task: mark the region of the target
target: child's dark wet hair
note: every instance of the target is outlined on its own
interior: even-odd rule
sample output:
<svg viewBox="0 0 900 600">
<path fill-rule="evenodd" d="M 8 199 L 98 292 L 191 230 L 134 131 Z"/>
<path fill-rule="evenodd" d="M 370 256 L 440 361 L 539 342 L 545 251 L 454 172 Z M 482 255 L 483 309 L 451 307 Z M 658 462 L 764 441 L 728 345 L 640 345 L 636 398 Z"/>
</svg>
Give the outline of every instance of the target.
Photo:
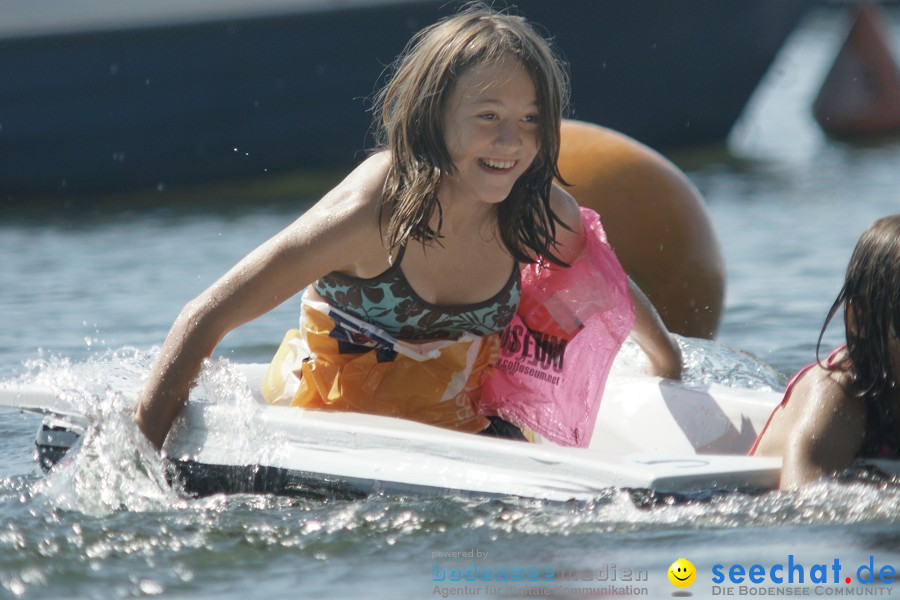
<svg viewBox="0 0 900 600">
<path fill-rule="evenodd" d="M 840 307 L 844 305 L 844 319 L 850 371 L 855 385 L 861 396 L 867 401 L 870 427 L 882 427 L 884 423 L 892 423 L 892 409 L 883 399 L 886 392 L 898 384 L 892 372 L 889 343 L 900 334 L 900 214 L 880 218 L 867 228 L 859 239 L 849 262 L 843 286 L 829 312 L 819 337 L 817 357 L 826 328 Z"/>
<path fill-rule="evenodd" d="M 539 114 L 538 153 L 530 167 L 516 183 L 509 196 L 497 209 L 498 228 L 506 246 L 519 262 L 532 262 L 538 254 L 554 260 L 548 251 L 555 234 L 556 217 L 549 206 L 550 187 L 554 178 L 562 180 L 557 165 L 560 146 L 560 123 L 569 98 L 566 70 L 547 43 L 523 18 L 497 12 L 481 4 L 473 4 L 461 12 L 424 29 L 414 36 L 396 63 L 389 81 L 377 98 L 376 117 L 380 146 L 391 150 L 392 160 L 382 203 L 386 238 L 391 249 L 412 238 L 427 243 L 440 238 L 440 204 L 435 194 L 442 177 L 453 173 L 454 167 L 444 139 L 443 124 L 448 101 L 460 76 L 471 67 L 514 58 L 527 70 L 535 87 Z M 436 211 L 439 227 L 432 228 Z"/>
</svg>

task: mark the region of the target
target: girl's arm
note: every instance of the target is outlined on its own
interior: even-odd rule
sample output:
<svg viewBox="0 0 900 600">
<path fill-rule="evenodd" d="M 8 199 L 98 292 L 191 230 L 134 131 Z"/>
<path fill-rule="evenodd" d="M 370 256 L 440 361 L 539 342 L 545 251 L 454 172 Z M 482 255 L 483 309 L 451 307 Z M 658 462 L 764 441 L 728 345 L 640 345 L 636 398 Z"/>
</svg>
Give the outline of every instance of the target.
<svg viewBox="0 0 900 600">
<path fill-rule="evenodd" d="M 556 246 L 550 250 L 560 259 L 568 264 L 573 264 L 580 254 L 585 244 L 585 235 L 579 206 L 576 200 L 566 191 L 554 182 L 551 188 L 550 198 L 552 210 L 568 228 L 562 227 L 557 224 L 555 235 Z"/>
<path fill-rule="evenodd" d="M 629 285 L 635 312 L 635 320 L 631 335 L 649 358 L 652 375 L 676 379 L 680 379 L 682 370 L 682 355 L 679 347 L 663 323 L 657 311 L 643 292 L 629 277 Z M 578 204 L 571 195 L 555 184 L 551 193 L 552 210 L 570 227 L 571 231 L 558 226 L 556 238 L 560 258 L 570 264 L 576 260 L 585 244 L 584 233 Z"/>
<path fill-rule="evenodd" d="M 780 483 L 780 489 L 792 489 L 826 476 L 842 471 L 852 465 L 863 443 L 865 435 L 865 407 L 862 399 L 855 396 L 844 380 L 845 375 L 816 367 L 798 381 L 791 397 L 793 424 L 789 427 L 784 444 L 783 461 Z"/>
<path fill-rule="evenodd" d="M 174 420 L 187 400 L 190 390 L 202 364 L 228 332 L 266 313 L 297 293 L 325 273 L 336 270 L 369 276 L 385 266 L 374 262 L 386 262 L 386 253 L 382 251 L 374 199 L 381 190 L 378 178 L 387 162 L 376 157 L 365 163 L 296 221 L 252 252 L 209 288 L 185 306 L 172 326 L 139 399 L 135 419 L 139 428 L 157 448 L 161 448 Z"/>
<path fill-rule="evenodd" d="M 647 356 L 650 362 L 650 368 L 651 374 L 662 377 L 680 380 L 682 371 L 682 355 L 678 345 L 664 324 L 655 308 L 643 292 L 629 277 L 629 284 L 635 312 L 635 319 L 631 335 Z"/>
</svg>

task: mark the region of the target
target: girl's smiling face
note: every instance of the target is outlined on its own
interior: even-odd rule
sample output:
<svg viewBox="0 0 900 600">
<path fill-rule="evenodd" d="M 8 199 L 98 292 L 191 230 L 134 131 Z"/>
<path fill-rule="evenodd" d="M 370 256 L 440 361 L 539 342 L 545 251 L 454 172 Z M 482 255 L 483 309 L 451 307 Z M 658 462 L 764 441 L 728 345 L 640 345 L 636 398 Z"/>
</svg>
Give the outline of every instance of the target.
<svg viewBox="0 0 900 600">
<path fill-rule="evenodd" d="M 448 200 L 473 199 L 489 204 L 498 204 L 508 196 L 515 182 L 530 166 L 538 152 L 539 114 L 535 87 L 530 76 L 521 64 L 512 57 L 498 62 L 474 66 L 465 71 L 459 78 L 449 97 L 443 125 L 445 143 L 456 171 L 441 182 L 438 194 L 440 198 Z"/>
</svg>

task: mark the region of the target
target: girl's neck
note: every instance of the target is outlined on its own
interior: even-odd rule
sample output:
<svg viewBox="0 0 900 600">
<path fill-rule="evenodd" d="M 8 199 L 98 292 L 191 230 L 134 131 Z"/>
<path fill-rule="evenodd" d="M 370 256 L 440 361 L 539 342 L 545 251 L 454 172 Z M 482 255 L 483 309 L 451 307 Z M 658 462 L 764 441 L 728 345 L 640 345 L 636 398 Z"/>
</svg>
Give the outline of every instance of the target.
<svg viewBox="0 0 900 600">
<path fill-rule="evenodd" d="M 442 219 L 441 230 L 442 235 L 457 235 L 461 233 L 482 231 L 487 225 L 493 227 L 495 216 L 496 206 L 475 200 L 467 200 L 451 194 L 438 195 L 441 203 L 441 213 L 433 215 L 434 220 Z M 436 226 L 437 222 L 431 225 Z"/>
</svg>

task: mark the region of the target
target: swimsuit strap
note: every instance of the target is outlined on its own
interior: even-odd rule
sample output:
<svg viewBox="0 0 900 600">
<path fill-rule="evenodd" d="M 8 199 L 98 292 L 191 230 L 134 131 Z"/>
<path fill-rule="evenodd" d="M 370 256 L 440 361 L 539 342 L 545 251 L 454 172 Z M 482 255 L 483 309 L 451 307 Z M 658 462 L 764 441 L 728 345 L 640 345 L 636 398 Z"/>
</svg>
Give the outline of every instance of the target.
<svg viewBox="0 0 900 600">
<path fill-rule="evenodd" d="M 799 379 L 813 368 L 819 365 L 818 361 L 806 365 L 791 378 L 786 387 L 782 400 L 779 404 L 770 414 L 767 420 L 747 454 L 750 456 L 754 455 L 762 437 L 768 428 L 776 413 L 780 408 L 784 408 L 792 395 L 794 388 Z M 846 346 L 841 346 L 832 351 L 825 361 L 826 367 L 832 367 L 834 360 L 840 352 L 846 349 Z"/>
<path fill-rule="evenodd" d="M 361 278 L 337 272 L 328 273 L 313 284 L 315 291 L 332 305 L 374 325 L 401 339 L 417 340 L 430 339 L 453 339 L 464 333 L 485 335 L 503 330 L 511 321 L 518 305 L 521 285 L 518 265 L 514 264 L 509 278 L 500 291 L 488 299 L 475 303 L 459 305 L 433 304 L 420 297 L 411 286 L 401 268 L 405 247 L 401 246 L 396 258 L 387 270 L 371 278 Z"/>
</svg>

